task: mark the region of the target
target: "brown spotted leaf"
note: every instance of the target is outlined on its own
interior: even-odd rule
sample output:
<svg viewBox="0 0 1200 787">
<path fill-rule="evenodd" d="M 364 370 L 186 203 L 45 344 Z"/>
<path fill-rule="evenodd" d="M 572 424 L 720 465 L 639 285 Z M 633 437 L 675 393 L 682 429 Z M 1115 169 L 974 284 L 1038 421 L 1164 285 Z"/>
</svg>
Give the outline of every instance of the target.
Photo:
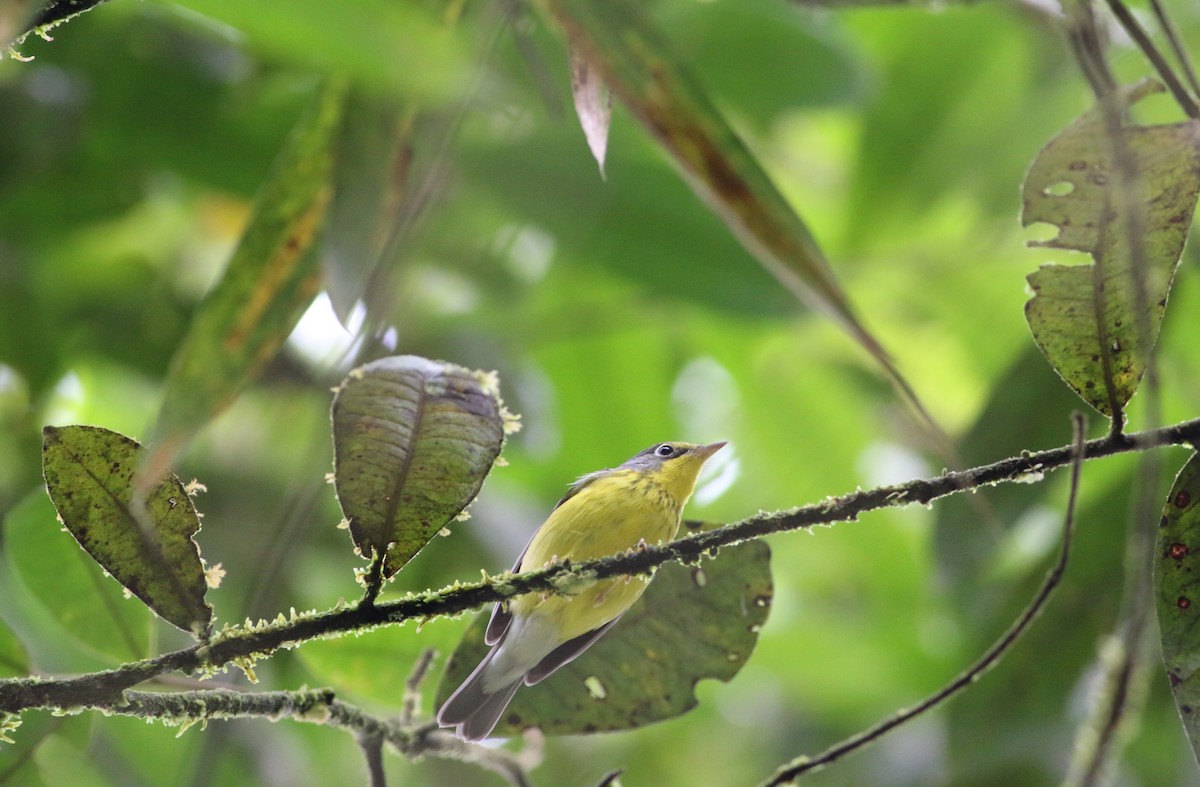
<svg viewBox="0 0 1200 787">
<path fill-rule="evenodd" d="M 1163 657 L 1173 696 L 1195 756 L 1200 760 L 1200 455 L 1193 454 L 1176 478 L 1164 507 L 1159 529 L 1155 566 L 1155 588 Z"/>
<path fill-rule="evenodd" d="M 701 679 L 732 680 L 750 656 L 769 612 L 773 596 L 769 548 L 760 540 L 722 549 L 717 557 L 692 567 L 674 563 L 662 566 L 642 597 L 607 634 L 581 656 L 535 686 L 521 688 L 494 731 L 497 736 L 510 736 L 535 726 L 547 734 L 570 734 L 630 729 L 681 715 L 697 705 L 694 688 Z M 490 610 L 478 615 L 450 660 L 437 692 L 436 703 L 439 707 L 487 653 L 483 638 Z"/>
<path fill-rule="evenodd" d="M 1137 175 L 1133 195 L 1120 195 L 1112 142 L 1099 105 L 1076 120 L 1043 148 L 1033 163 L 1023 185 L 1023 226 L 1045 223 L 1058 227 L 1057 237 L 1033 245 L 1087 252 L 1094 263 L 1082 265 L 1046 264 L 1027 277 L 1034 294 L 1026 305 L 1026 317 L 1036 342 L 1057 373 L 1089 404 L 1110 417 L 1121 410 L 1137 389 L 1159 331 L 1170 287 L 1192 220 L 1200 184 L 1200 121 L 1154 126 L 1124 125 L 1120 131 L 1121 146 L 1126 150 Z M 1129 220 L 1133 208 L 1142 226 L 1139 243 L 1145 262 L 1145 301 L 1139 310 Z M 1161 88 L 1157 83 L 1144 82 L 1123 92 L 1123 99 L 1128 105 Z"/>
<path fill-rule="evenodd" d="M 145 452 L 135 440 L 105 429 L 91 426 L 46 427 L 43 431 L 43 474 L 50 497 L 65 527 L 98 564 L 161 617 L 181 629 L 199 635 L 209 627 L 213 613 L 204 598 L 206 589 L 204 569 L 194 537 L 201 525 L 190 495 L 176 476 L 168 473 L 154 480 L 144 501 L 144 514 L 134 509 L 134 479 Z"/>
<path fill-rule="evenodd" d="M 474 499 L 503 446 L 506 418 L 494 377 L 449 363 L 412 356 L 395 356 L 378 360 L 352 371 L 336 391 L 332 413 L 335 454 L 335 481 L 338 498 L 356 546 L 365 557 L 386 552 L 385 577 L 395 573 Z"/>
</svg>

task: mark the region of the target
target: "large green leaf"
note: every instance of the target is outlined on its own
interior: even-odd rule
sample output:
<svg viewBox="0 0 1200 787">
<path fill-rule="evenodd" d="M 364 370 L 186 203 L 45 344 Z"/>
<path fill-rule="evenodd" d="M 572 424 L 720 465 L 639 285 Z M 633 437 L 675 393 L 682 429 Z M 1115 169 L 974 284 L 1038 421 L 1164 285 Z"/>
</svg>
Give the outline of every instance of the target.
<svg viewBox="0 0 1200 787">
<path fill-rule="evenodd" d="M 1163 656 L 1173 696 L 1194 754 L 1200 761 L 1200 454 L 1194 453 L 1178 474 L 1164 506 L 1158 534 L 1155 569 L 1155 587 Z"/>
<path fill-rule="evenodd" d="M 4 519 L 4 550 L 10 569 L 40 607 L 40 618 L 52 621 L 76 642 L 116 663 L 146 657 L 150 616 L 144 605 L 126 599 L 122 587 L 104 577 L 99 566 L 64 533 L 49 498 L 39 490 L 26 498 L 9 512 Z"/>
<path fill-rule="evenodd" d="M 383 358 L 352 371 L 336 391 L 332 412 L 335 454 L 335 480 L 338 498 L 357 548 L 366 557 L 386 552 L 385 575 L 390 577 L 473 500 L 503 446 L 506 419 L 494 377 L 452 364 L 409 355 Z"/>
<path fill-rule="evenodd" d="M 200 529 L 199 518 L 188 491 L 175 475 L 163 475 L 150 487 L 141 507 L 135 503 L 134 480 L 141 463 L 143 450 L 135 440 L 99 427 L 71 426 L 44 428 L 43 471 L 49 495 L 63 523 L 82 547 L 110 574 L 160 616 L 181 629 L 199 634 L 210 626 L 212 611 L 204 599 L 207 583 L 197 544 L 192 538 Z"/>
<path fill-rule="evenodd" d="M 571 734 L 628 729 L 679 716 L 697 705 L 693 689 L 702 678 L 730 681 L 750 656 L 769 611 L 773 595 L 769 547 L 757 541 L 723 549 L 718 556 L 697 566 L 663 565 L 642 597 L 606 635 L 580 657 L 534 687 L 521 688 L 496 729 L 496 735 L 513 735 L 528 727 L 537 727 L 547 734 Z M 489 650 L 482 640 L 488 618 L 488 611 L 478 615 L 449 662 L 436 694 L 439 707 Z"/>
<path fill-rule="evenodd" d="M 1088 265 L 1045 264 L 1027 278 L 1034 294 L 1026 305 L 1026 316 L 1036 342 L 1059 375 L 1089 404 L 1110 417 L 1122 410 L 1137 388 L 1157 337 L 1174 273 L 1191 225 L 1200 184 L 1200 120 L 1157 126 L 1125 125 L 1120 132 L 1120 148 L 1115 151 L 1101 106 L 1088 111 L 1041 150 L 1023 183 L 1023 224 L 1048 223 L 1060 229 L 1056 237 L 1030 245 L 1088 252 L 1095 262 Z M 1132 210 L 1141 229 L 1137 242 L 1144 259 L 1145 301 L 1139 305 L 1135 267 L 1137 258 L 1129 229 Z M 1116 164 L 1123 148 L 1138 178 L 1131 194 L 1122 195 Z M 1130 104 L 1161 88 L 1157 83 L 1144 82 L 1123 92 L 1123 102 Z"/>
<path fill-rule="evenodd" d="M 336 79 L 322 86 L 309 109 L 298 122 L 261 189 L 250 222 L 222 277 L 199 307 L 187 335 L 175 353 L 151 444 L 154 450 L 147 463 L 152 473 L 162 472 L 185 441 L 210 419 L 227 407 L 242 386 L 256 377 L 281 347 L 319 289 L 320 273 L 315 254 L 309 253 L 325 216 L 331 190 L 332 138 L 341 121 L 345 87 Z"/>
</svg>

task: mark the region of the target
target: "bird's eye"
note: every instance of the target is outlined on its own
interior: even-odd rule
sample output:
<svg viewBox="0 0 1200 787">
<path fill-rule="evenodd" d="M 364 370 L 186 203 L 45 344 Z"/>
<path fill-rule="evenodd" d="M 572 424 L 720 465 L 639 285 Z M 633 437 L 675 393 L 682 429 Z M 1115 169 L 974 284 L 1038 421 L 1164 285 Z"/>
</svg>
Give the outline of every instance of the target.
<svg viewBox="0 0 1200 787">
<path fill-rule="evenodd" d="M 674 453 L 674 448 L 669 444 L 660 444 L 655 450 L 655 455 L 662 457 L 671 457 Z"/>
</svg>

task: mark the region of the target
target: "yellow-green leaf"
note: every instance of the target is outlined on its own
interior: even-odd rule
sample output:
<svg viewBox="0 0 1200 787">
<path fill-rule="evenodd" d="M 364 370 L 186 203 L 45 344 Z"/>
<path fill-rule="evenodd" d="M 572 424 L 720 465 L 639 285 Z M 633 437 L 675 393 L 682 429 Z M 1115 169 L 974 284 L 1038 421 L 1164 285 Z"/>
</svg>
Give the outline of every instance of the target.
<svg viewBox="0 0 1200 787">
<path fill-rule="evenodd" d="M 193 537 L 200 529 L 199 518 L 188 492 L 176 476 L 167 473 L 155 480 L 144 500 L 144 512 L 135 510 L 134 477 L 141 465 L 143 449 L 136 441 L 106 429 L 89 426 L 46 427 L 43 431 L 43 471 L 48 493 L 64 525 L 97 563 L 161 617 L 181 629 L 199 634 L 210 626 L 212 611 L 205 600 L 206 582 L 198 547 Z"/>
<path fill-rule="evenodd" d="M 1095 262 L 1083 265 L 1045 264 L 1027 278 L 1034 294 L 1026 305 L 1026 317 L 1038 346 L 1064 381 L 1092 406 L 1109 417 L 1122 410 L 1137 388 L 1156 340 L 1173 277 L 1192 219 L 1200 186 L 1200 120 L 1157 126 L 1124 125 L 1119 139 L 1137 175 L 1133 194 L 1120 195 L 1115 152 L 1099 105 L 1079 118 L 1044 147 L 1033 163 L 1023 185 L 1023 224 L 1049 223 L 1060 230 L 1055 238 L 1030 244 L 1087 252 Z M 1137 209 L 1142 230 L 1138 242 L 1144 258 L 1145 301 L 1140 309 L 1136 291 L 1135 253 L 1129 230 L 1130 209 Z M 1122 92 L 1124 102 L 1128 105 L 1161 88 L 1157 83 L 1145 82 Z"/>
<path fill-rule="evenodd" d="M 335 480 L 338 498 L 357 548 L 365 557 L 386 552 L 385 576 L 391 576 L 474 499 L 503 445 L 506 420 L 494 377 L 452 364 L 413 356 L 395 356 L 378 360 L 352 371 L 336 391 L 332 410 L 335 456 Z"/>
<path fill-rule="evenodd" d="M 693 567 L 670 563 L 660 569 L 642 597 L 607 634 L 581 656 L 535 686 L 521 688 L 494 731 L 497 736 L 515 735 L 525 728 L 536 727 L 548 734 L 573 734 L 628 729 L 679 716 L 697 705 L 693 689 L 702 678 L 730 681 L 748 660 L 769 612 L 773 594 L 769 548 L 760 540 L 722 549 L 717 557 Z M 488 652 L 483 637 L 490 610 L 478 615 L 449 662 L 437 692 L 438 707 Z"/>
<path fill-rule="evenodd" d="M 166 468 L 177 450 L 205 423 L 228 406 L 242 386 L 255 379 L 280 348 L 319 290 L 320 270 L 311 248 L 323 221 L 331 189 L 332 138 L 341 121 L 345 88 L 335 79 L 320 89 L 312 105 L 298 122 L 260 190 L 251 220 L 223 275 L 198 308 L 188 333 L 174 355 L 161 409 L 153 433 L 150 467 L 154 473 Z"/>
<path fill-rule="evenodd" d="M 1195 756 L 1200 760 L 1200 456 L 1194 453 L 1177 476 L 1164 506 L 1158 534 L 1155 568 L 1155 588 L 1163 657 L 1173 696 Z"/>
</svg>

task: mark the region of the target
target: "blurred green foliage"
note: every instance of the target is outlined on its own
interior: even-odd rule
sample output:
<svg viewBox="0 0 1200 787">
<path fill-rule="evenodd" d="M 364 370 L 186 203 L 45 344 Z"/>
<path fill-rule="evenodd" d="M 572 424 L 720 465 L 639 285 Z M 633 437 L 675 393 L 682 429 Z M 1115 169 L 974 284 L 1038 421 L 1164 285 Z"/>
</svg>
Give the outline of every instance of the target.
<svg viewBox="0 0 1200 787">
<path fill-rule="evenodd" d="M 565 51 L 537 17 L 507 18 L 506 4 L 188 2 L 111 2 L 19 48 L 32 62 L 0 61 L 0 553 L 0 673 L 86 671 L 183 643 L 81 556 L 40 491 L 40 427 L 88 422 L 140 438 L 151 428 L 170 360 L 200 299 L 221 272 L 276 152 L 321 78 L 336 69 L 382 106 L 413 108 L 409 188 L 424 200 L 389 237 L 386 274 L 372 282 L 361 327 L 346 333 L 320 300 L 275 361 L 177 462 L 177 474 L 204 482 L 202 551 L 228 575 L 208 596 L 221 622 L 328 605 L 357 596 L 352 549 L 330 486 L 329 389 L 353 362 L 397 351 L 499 371 L 505 400 L 525 421 L 465 522 L 428 544 L 384 596 L 504 570 L 569 482 L 660 439 L 731 440 L 726 461 L 688 508 L 691 516 L 720 522 L 941 470 L 869 359 L 832 325 L 797 305 L 690 192 L 661 151 L 618 105 L 602 181 L 571 114 Z M 1035 351 L 1024 321 L 1025 275 L 1054 253 L 1026 249 L 1017 221 L 1019 182 L 1039 147 L 1090 104 L 1086 86 L 1050 27 L 1032 7 L 985 5 L 819 12 L 771 0 L 660 0 L 650 11 L 814 231 L 851 300 L 973 464 L 1068 441 L 1070 410 L 1081 408 Z M 754 784 L 787 758 L 817 751 L 931 692 L 982 651 L 1024 604 L 1052 553 L 1067 491 L 1061 473 L 1036 484 L 988 490 L 963 501 L 880 512 L 853 524 L 770 538 L 777 598 L 754 655 L 732 683 L 701 682 L 694 712 L 635 732 L 548 740 L 538 784 L 591 783 L 620 766 L 629 784 Z M 1116 622 L 1133 459 L 1090 462 L 1083 476 L 1077 547 L 1059 595 L 999 668 L 951 704 L 808 780 L 813 785 L 1050 784 L 1064 774 L 1102 637 Z M 291 722 L 216 722 L 184 733 L 132 719 L 31 714 L 0 754 L 0 776 L 15 784 L 317 784 L 366 778 L 359 748 L 344 733 Z M 283 652 L 257 666 L 262 689 L 330 685 L 374 713 L 397 713 L 408 668 L 426 644 L 448 654 L 466 619 L 378 631 Z M 1200 414 L 1199 298 L 1194 256 L 1185 253 L 1159 341 L 1166 420 Z M 1200 784 L 1161 671 L 1154 674 L 1146 713 L 1117 774 L 1127 784 Z M 472 765 L 385 757 L 395 784 L 500 783 Z M 1117 49 L 1122 77 L 1140 76 L 1138 57 Z M 1190 10 L 1179 17 L 1188 40 L 1200 40 L 1200 22 Z M 421 708 L 429 713 L 438 660 Z M 1145 426 L 1136 396 L 1131 426 Z M 232 672 L 214 682 L 247 685 Z"/>
</svg>

